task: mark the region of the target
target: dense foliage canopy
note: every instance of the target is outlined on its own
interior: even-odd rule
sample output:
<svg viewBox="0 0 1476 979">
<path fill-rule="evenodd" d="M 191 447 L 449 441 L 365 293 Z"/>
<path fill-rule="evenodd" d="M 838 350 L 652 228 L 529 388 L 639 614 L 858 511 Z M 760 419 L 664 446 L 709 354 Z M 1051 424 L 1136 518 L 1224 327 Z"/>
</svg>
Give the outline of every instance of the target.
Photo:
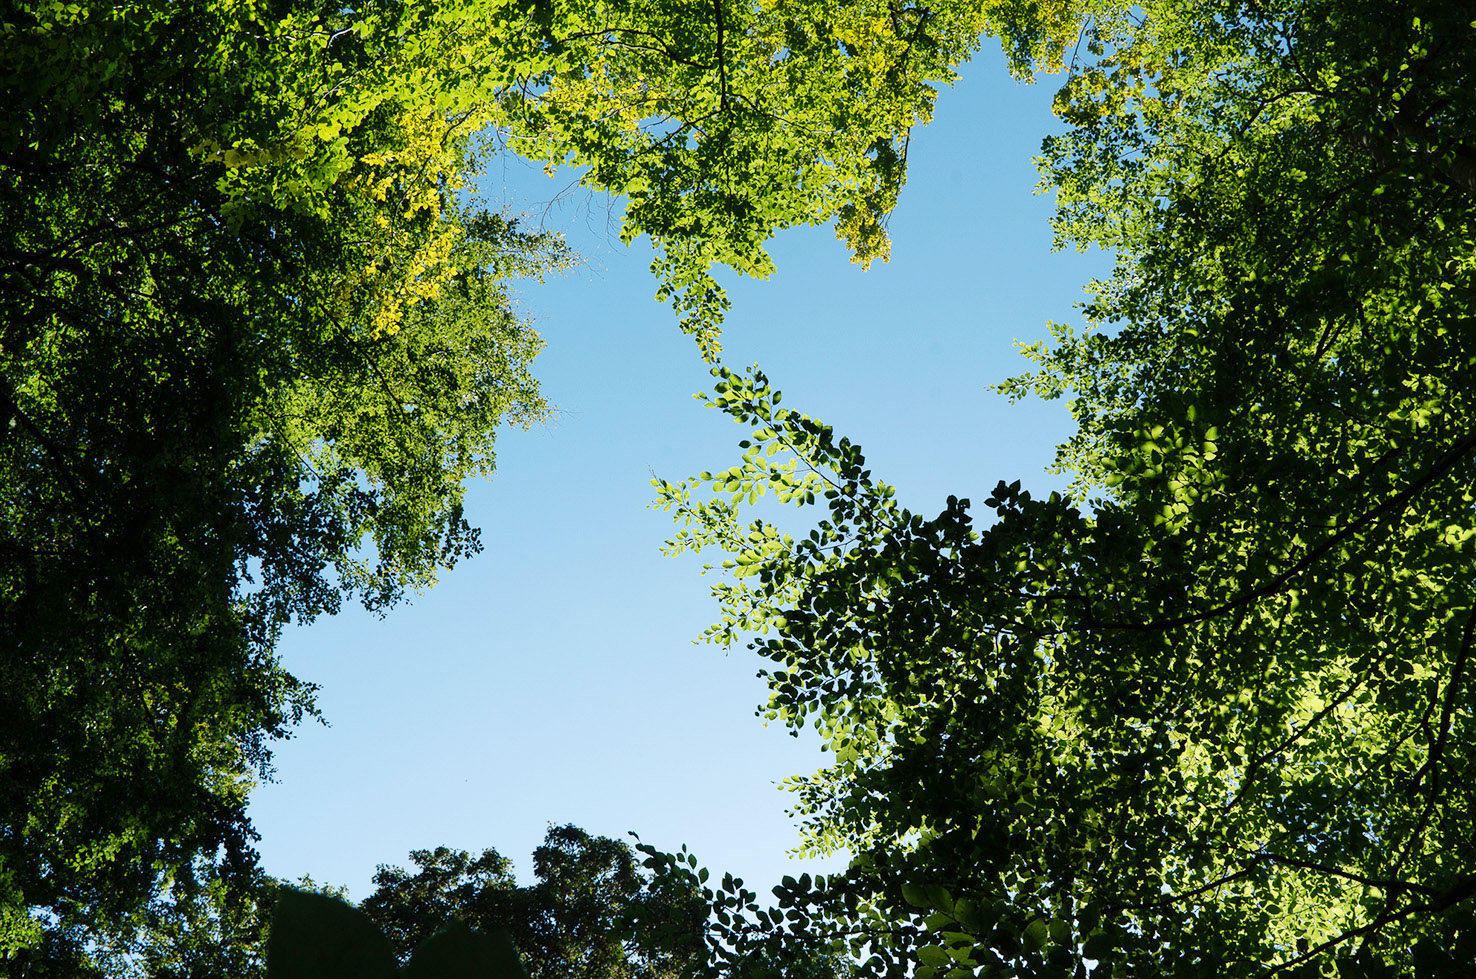
<svg viewBox="0 0 1476 979">
<path fill-rule="evenodd" d="M 492 437 L 500 421 L 534 421 L 543 407 L 526 367 L 539 340 L 509 309 L 502 279 L 558 261 L 555 244 L 493 216 L 457 209 L 451 177 L 467 150 L 442 124 L 428 138 L 422 109 L 381 99 L 339 143 L 339 154 L 371 158 L 335 180 L 326 163 L 282 149 L 286 173 L 210 144 L 244 128 L 296 126 L 303 107 L 272 93 L 291 64 L 248 56 L 259 45 L 241 11 L 163 4 L 89 11 L 57 6 L 7 16 L 3 61 L 7 106 L 0 142 L 0 414 L 0 758 L 0 947 L 17 948 L 39 939 L 38 907 L 60 916 L 115 915 L 222 845 L 238 865 L 250 863 L 244 796 L 274 737 L 311 708 L 311 688 L 281 671 L 271 650 L 282 624 L 336 610 L 342 592 L 381 608 L 478 547 L 460 506 L 463 479 L 490 470 Z M 343 51 L 348 64 L 378 54 Z"/>
<path fill-rule="evenodd" d="M 674 546 L 721 546 L 732 553 L 720 639 L 755 630 L 771 667 L 771 717 L 820 728 L 836 762 L 794 785 L 809 847 L 853 853 L 848 874 L 780 887 L 783 915 L 760 915 L 739 881 L 711 889 L 720 931 L 710 948 L 739 972 L 845 946 L 891 976 L 1052 975 L 1459 975 L 1476 957 L 1472 646 L 1476 644 L 1472 405 L 1476 178 L 1475 27 L 1460 5 L 1434 0 L 843 3 L 489 0 L 322 5 L 287 0 L 135 1 L 105 6 L 22 1 L 0 23 L 0 658 L 0 948 L 36 976 L 87 960 L 89 935 L 203 894 L 213 908 L 254 874 L 244 799 L 275 738 L 312 709 L 312 687 L 285 673 L 272 652 L 279 629 L 357 599 L 382 610 L 479 546 L 460 506 L 464 479 L 491 471 L 494 431 L 544 411 L 528 366 L 540 341 L 508 304 L 507 280 L 559 266 L 559 243 L 469 203 L 467 180 L 491 151 L 586 168 L 586 182 L 627 196 L 626 237 L 651 236 L 659 285 L 711 359 L 724 304 L 712 265 L 766 275 L 765 241 L 784 226 L 832 221 L 859 261 L 886 256 L 883 221 L 905 178 L 906 138 L 984 30 L 1002 38 L 1016 71 L 1067 68 L 1043 162 L 1063 244 L 1115 249 L 1117 272 L 1093 287 L 1083 329 L 1031 350 L 1040 369 L 1003 390 L 1070 398 L 1081 429 L 1060 455 L 1075 489 L 1043 498 L 1001 482 L 983 525 L 961 499 L 930 520 L 904 510 L 847 439 L 784 407 L 763 376 L 720 373 L 714 401 L 753 430 L 738 466 L 662 492 L 692 527 Z M 827 513 L 793 535 L 763 521 L 743 527 L 737 500 L 768 491 Z M 386 877 L 387 896 L 462 872 L 432 853 L 419 876 Z M 650 854 L 661 887 L 700 887 L 690 866 Z"/>
<path fill-rule="evenodd" d="M 730 947 L 779 942 L 779 932 L 849 944 L 879 974 L 949 975 L 1468 975 L 1476 956 L 1476 759 L 1473 369 L 1476 365 L 1476 28 L 1468 9 L 1450 3 L 1189 3 L 1089 4 L 1057 108 L 1068 128 L 1046 142 L 1042 169 L 1058 196 L 1060 242 L 1116 249 L 1116 273 L 1092 287 L 1084 332 L 1058 327 L 1055 342 L 1031 348 L 1040 370 L 1002 386 L 1009 395 L 1069 396 L 1080 429 L 1059 456 L 1074 492 L 1040 497 L 1002 481 L 985 502 L 989 520 L 958 498 L 931 520 L 907 511 L 867 469 L 858 447 L 780 402 L 764 375 L 721 372 L 712 402 L 751 429 L 740 464 L 660 491 L 687 526 L 672 547 L 722 547 L 734 579 L 718 588 L 726 615 L 710 635 L 727 641 L 750 631 L 769 666 L 769 717 L 820 731 L 835 762 L 794 784 L 808 848 L 853 853 L 849 873 L 781 887 L 782 914 L 761 915 L 731 887 L 715 892 Z M 764 518 L 744 524 L 740 502 L 768 492 L 824 513 L 789 533 Z"/>
<path fill-rule="evenodd" d="M 313 708 L 312 688 L 282 670 L 272 649 L 283 624 L 334 611 L 346 595 L 382 610 L 479 547 L 461 507 L 463 481 L 490 471 L 496 427 L 537 421 L 545 408 L 527 368 L 541 341 L 507 302 L 507 280 L 560 267 L 560 245 L 470 202 L 477 159 L 506 149 L 549 165 L 582 165 L 587 183 L 626 195 L 626 236 L 652 236 L 658 282 L 710 357 L 724 300 L 709 271 L 715 261 L 760 276 L 770 268 L 762 245 L 778 228 L 831 220 L 862 262 L 886 252 L 881 220 L 902 184 L 907 132 L 930 113 L 935 88 L 974 47 L 985 12 L 967 3 L 931 9 L 872 2 L 843 6 L 469 0 L 316 4 L 302 0 L 131 1 L 106 5 L 24 1 L 7 5 L 0 31 L 0 640 L 0 951 L 13 952 L 138 908 L 222 855 L 240 873 L 253 861 L 243 803 L 252 780 L 267 771 L 268 745 Z"/>
<path fill-rule="evenodd" d="M 550 827 L 543 844 L 532 855 L 536 882 L 524 888 L 516 885 L 510 861 L 489 849 L 477 857 L 443 847 L 410 853 L 417 872 L 382 865 L 375 877 L 376 890 L 361 906 L 388 936 L 402 960 L 448 921 L 457 920 L 483 932 L 507 931 L 518 950 L 531 979 L 676 979 L 700 948 L 706 906 L 689 887 L 675 887 L 643 870 L 630 846 L 618 840 L 593 836 L 576 826 Z"/>
<path fill-rule="evenodd" d="M 566 825 L 551 827 L 533 856 L 534 884 L 518 886 L 509 860 L 490 848 L 477 855 L 445 847 L 411 852 L 412 871 L 381 864 L 374 878 L 375 891 L 357 906 L 401 966 L 453 921 L 487 935 L 506 934 L 514 944 L 529 979 L 675 979 L 700 950 L 706 906 L 692 888 L 646 872 L 629 845 Z M 258 869 L 232 875 L 217 867 L 199 867 L 193 876 L 134 915 L 110 921 L 87 942 L 72 934 L 48 935 L 55 945 L 50 970 L 26 953 L 13 960 L 22 975 L 106 976 L 112 979 L 257 979 L 268 974 L 267 963 L 274 924 L 284 893 L 313 893 L 346 902 L 342 888 L 274 879 Z M 838 979 L 833 972 L 812 979 Z"/>
</svg>

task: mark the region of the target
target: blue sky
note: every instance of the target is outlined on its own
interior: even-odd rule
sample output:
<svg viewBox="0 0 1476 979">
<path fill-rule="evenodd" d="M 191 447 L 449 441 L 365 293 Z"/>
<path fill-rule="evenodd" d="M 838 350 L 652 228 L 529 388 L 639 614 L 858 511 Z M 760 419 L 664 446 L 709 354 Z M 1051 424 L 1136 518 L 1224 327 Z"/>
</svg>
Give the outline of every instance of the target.
<svg viewBox="0 0 1476 979">
<path fill-rule="evenodd" d="M 711 383 L 694 343 L 679 332 L 673 312 L 655 302 L 648 244 L 623 248 L 616 237 L 619 204 L 577 189 L 562 203 L 544 207 L 572 178 L 494 159 L 481 188 L 490 206 L 503 204 L 565 234 L 586 263 L 572 273 L 520 289 L 519 302 L 549 343 L 534 367 L 557 414 L 547 426 L 500 435 L 497 475 L 468 491 L 468 517 L 483 530 L 484 552 L 382 621 L 355 607 L 286 636 L 280 651 L 290 670 L 321 685 L 320 706 L 332 727 L 307 726 L 276 750 L 277 781 L 257 788 L 251 807 L 267 872 L 345 885 L 355 899 L 367 896 L 377 863 L 406 863 L 411 848 L 498 848 L 527 881 L 532 853 L 550 823 L 573 822 L 594 833 L 619 837 L 631 830 L 664 849 L 687 843 L 714 872 L 732 871 L 763 893 L 785 873 L 834 869 L 844 862 L 799 862 L 785 856 L 797 839 L 778 780 L 819 766 L 817 742 L 763 726 L 753 713 L 765 696 L 753 654 L 692 643 L 717 612 L 697 559 L 664 559 L 658 548 L 672 530 L 668 515 L 649 509 L 652 473 L 674 479 L 736 463 L 742 430 L 690 396 Z M 1071 321 L 1085 281 L 1107 269 L 1105 256 L 1051 253 L 1050 198 L 1036 196 L 1032 157 L 1052 127 L 1050 79 L 1030 87 L 1012 81 L 991 47 L 940 97 L 936 119 L 911 140 L 909 181 L 892 221 L 893 260 L 862 273 L 827 228 L 787 232 L 772 244 L 779 272 L 768 281 L 726 279 L 734 305 L 724 327 L 725 363 L 737 368 L 757 361 L 794 406 L 862 444 L 875 475 L 898 487 L 903 504 L 930 515 L 950 493 L 981 501 L 999 478 L 1059 488 L 1043 471 L 1070 425 L 1063 403 L 1010 405 L 987 385 L 1026 369 L 1012 342 L 1043 338 L 1048 320 Z"/>
</svg>

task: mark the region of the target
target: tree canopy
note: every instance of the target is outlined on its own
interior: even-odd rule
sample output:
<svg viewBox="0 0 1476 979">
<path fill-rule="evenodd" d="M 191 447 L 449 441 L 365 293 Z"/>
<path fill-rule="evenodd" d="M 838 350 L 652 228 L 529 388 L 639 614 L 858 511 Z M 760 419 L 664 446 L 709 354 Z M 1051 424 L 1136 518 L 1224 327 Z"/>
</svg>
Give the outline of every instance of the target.
<svg viewBox="0 0 1476 979">
<path fill-rule="evenodd" d="M 410 853 L 416 872 L 382 864 L 375 877 L 376 890 L 361 906 L 387 934 L 401 960 L 450 920 L 459 920 L 481 932 L 507 931 L 521 955 L 530 979 L 677 979 L 701 946 L 706 906 L 689 887 L 674 888 L 642 869 L 630 845 L 568 825 L 549 828 L 544 843 L 533 852 L 534 884 L 517 887 L 509 860 L 490 849 L 477 856 L 443 847 Z"/>
<path fill-rule="evenodd" d="M 0 945 L 13 949 L 35 941 L 41 927 L 28 908 L 59 915 L 123 913 L 196 858 L 224 846 L 235 864 L 251 862 L 243 802 L 252 776 L 266 770 L 267 744 L 312 709 L 312 688 L 282 671 L 272 650 L 282 625 L 336 610 L 343 593 L 382 609 L 479 547 L 460 506 L 463 480 L 490 471 L 492 438 L 499 423 L 536 421 L 544 407 L 526 367 L 540 341 L 507 304 L 505 278 L 558 263 L 557 243 L 456 204 L 453 180 L 432 168 L 415 118 L 380 105 L 339 148 L 377 161 L 290 193 L 234 148 L 217 160 L 207 140 L 254 117 L 280 80 L 246 52 L 260 42 L 223 9 L 166 5 L 98 9 L 50 7 L 9 17 L 2 72 L 8 84 L 0 190 L 5 231 L 0 326 L 0 504 L 5 514 L 0 539 L 0 876 L 4 892 Z M 468 149 L 441 126 L 435 137 L 449 173 Z"/>
<path fill-rule="evenodd" d="M 110 5 L 20 2 L 6 8 L 0 54 L 0 514 L 0 950 L 35 946 L 57 921 L 84 925 L 137 907 L 222 849 L 231 867 L 253 861 L 244 804 L 252 780 L 268 773 L 269 744 L 314 709 L 312 686 L 284 672 L 273 651 L 281 627 L 335 611 L 346 596 L 382 611 L 480 547 L 461 506 L 464 480 L 491 472 L 497 427 L 537 422 L 545 408 L 528 366 L 541 341 L 508 303 L 508 281 L 557 269 L 565 259 L 559 242 L 482 208 L 469 194 L 478 159 L 505 150 L 551 166 L 583 166 L 585 182 L 626 196 L 625 236 L 651 236 L 659 287 L 712 358 L 724 301 L 712 264 L 765 275 L 764 241 L 785 226 L 832 221 L 861 262 L 886 254 L 882 220 L 903 181 L 907 132 L 930 113 L 935 89 L 974 48 L 985 12 L 976 6 L 762 5 L 465 0 L 326 5 L 292 0 L 132 1 Z"/>
<path fill-rule="evenodd" d="M 903 508 L 849 440 L 786 406 L 763 374 L 720 371 L 711 402 L 750 429 L 738 465 L 659 490 L 686 526 L 672 548 L 720 547 L 733 578 L 716 589 L 725 615 L 708 635 L 728 642 L 747 633 L 769 661 L 769 718 L 819 730 L 835 761 L 793 784 L 807 848 L 853 854 L 848 873 L 780 888 L 787 913 L 761 916 L 731 888 L 716 891 L 733 944 L 777 942 L 782 932 L 849 944 L 875 974 L 1068 976 L 1467 975 L 1476 955 L 1472 649 L 1476 642 L 1471 385 L 1476 302 L 1476 113 L 1470 86 L 1476 26 L 1455 4 L 1088 4 L 1056 109 L 1068 128 L 1046 141 L 1041 167 L 1058 200 L 1060 243 L 1116 250 L 1115 274 L 1091 287 L 1083 331 L 1057 326 L 1054 341 L 1028 349 L 1040 369 L 1000 386 L 1009 396 L 1067 397 L 1080 427 L 1058 456 L 1073 491 L 1039 496 L 1002 481 L 984 501 L 986 520 L 961 498 L 930 519 Z M 742 503 L 766 493 L 822 512 L 794 529 L 742 517 Z"/>
<path fill-rule="evenodd" d="M 403 967 L 439 933 L 455 924 L 485 935 L 506 935 L 516 949 L 528 979 L 677 979 L 701 949 L 707 906 L 693 889 L 644 870 L 630 845 L 565 824 L 551 827 L 533 855 L 534 883 L 520 887 L 513 873 L 513 862 L 490 847 L 477 855 L 443 846 L 409 853 L 412 870 L 382 863 L 373 877 L 374 892 L 357 905 L 360 919 L 381 935 L 375 939 Z M 271 974 L 268 959 L 283 895 L 310 893 L 347 903 L 347 891 L 305 879 L 294 883 L 271 877 L 258 868 L 234 874 L 218 866 L 200 866 L 137 914 L 110 920 L 92 935 L 52 931 L 48 956 L 24 953 L 11 961 L 21 976 L 105 976 L 114 979 L 255 979 Z M 812 970 L 814 979 L 839 979 L 833 970 Z M 763 979 L 765 972 L 756 966 L 749 969 L 752 979 Z"/>
<path fill-rule="evenodd" d="M 739 881 L 709 889 L 722 933 L 708 947 L 728 964 L 786 962 L 785 932 L 867 956 L 872 972 L 917 975 L 1457 975 L 1476 957 L 1471 649 L 1476 643 L 1471 397 L 1476 116 L 1471 15 L 1443 2 L 987 2 L 799 4 L 502 0 L 315 5 L 295 0 L 12 4 L 0 48 L 0 636 L 0 950 L 28 949 L 37 971 L 84 955 L 87 931 L 193 889 L 252 872 L 246 792 L 268 769 L 270 742 L 314 710 L 312 690 L 275 660 L 278 631 L 356 599 L 383 610 L 478 548 L 461 505 L 464 479 L 491 472 L 497 426 L 537 421 L 545 408 L 528 367 L 540 340 L 509 304 L 508 279 L 558 268 L 561 246 L 468 199 L 477 160 L 497 151 L 584 169 L 586 183 L 627 197 L 624 236 L 652 238 L 658 287 L 711 360 L 725 301 L 712 266 L 767 275 L 766 240 L 788 226 L 831 222 L 860 263 L 886 256 L 884 219 L 904 181 L 908 134 L 985 31 L 1002 39 L 1015 72 L 1067 69 L 1042 162 L 1062 245 L 1112 248 L 1117 270 L 1092 288 L 1081 331 L 1060 327 L 1006 394 L 1070 398 L 1080 429 L 1059 456 L 1074 489 L 1042 498 L 1002 481 L 981 523 L 961 498 L 930 520 L 902 508 L 849 440 L 785 407 L 762 374 L 719 373 L 713 401 L 752 430 L 739 465 L 661 491 L 691 527 L 674 548 L 720 546 L 731 553 L 719 640 L 754 631 L 771 666 L 771 718 L 819 727 L 835 762 L 793 785 L 808 847 L 855 855 L 846 875 L 781 886 L 782 914 L 761 914 Z M 767 492 L 826 513 L 792 534 L 763 520 L 744 526 L 738 500 Z M 697 886 L 653 852 L 664 887 Z"/>
</svg>

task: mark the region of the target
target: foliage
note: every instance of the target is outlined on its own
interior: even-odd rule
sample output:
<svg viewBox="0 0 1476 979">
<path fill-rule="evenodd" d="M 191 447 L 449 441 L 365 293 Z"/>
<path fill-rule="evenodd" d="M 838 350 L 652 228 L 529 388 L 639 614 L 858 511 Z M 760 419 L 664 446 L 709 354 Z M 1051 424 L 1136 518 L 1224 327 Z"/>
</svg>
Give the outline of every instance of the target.
<svg viewBox="0 0 1476 979">
<path fill-rule="evenodd" d="M 515 943 L 531 979 L 676 979 L 700 947 L 706 905 L 693 890 L 643 872 L 628 845 L 569 826 L 552 827 L 533 857 L 537 883 L 518 887 L 509 860 L 490 848 L 478 856 L 444 847 L 410 853 L 417 872 L 381 864 L 373 880 L 377 890 L 358 906 L 368 926 L 350 925 L 370 947 L 385 943 L 392 962 L 404 967 L 439 933 L 455 922 L 486 935 L 505 934 Z M 172 881 L 169 890 L 132 915 L 103 922 L 101 929 L 48 932 L 49 948 L 23 950 L 7 963 L 14 976 L 93 975 L 122 979 L 259 979 L 265 977 L 282 895 L 311 893 L 334 901 L 311 906 L 341 919 L 337 906 L 349 900 L 345 889 L 317 884 L 309 877 L 293 883 L 270 877 L 254 866 L 245 871 L 202 862 Z M 795 979 L 844 979 L 828 972 Z M 306 913 L 300 901 L 285 914 Z M 743 979 L 764 979 L 757 972 Z"/>
<path fill-rule="evenodd" d="M 8 106 L 0 136 L 0 292 L 0 732 L 0 948 L 11 951 L 38 941 L 43 920 L 87 931 L 134 910 L 223 848 L 228 866 L 245 870 L 253 858 L 243 804 L 252 779 L 266 772 L 267 744 L 312 709 L 312 688 L 282 671 L 272 649 L 282 625 L 336 610 L 343 593 L 382 609 L 479 547 L 460 506 L 464 479 L 490 471 L 496 427 L 538 419 L 543 405 L 526 367 L 540 341 L 510 310 L 504 279 L 558 265 L 557 242 L 456 204 L 454 175 L 466 169 L 468 146 L 442 126 L 416 131 L 417 112 L 384 93 L 335 144 L 344 168 L 287 153 L 280 184 L 241 147 L 251 126 L 286 125 L 303 109 L 281 94 L 296 57 L 321 61 L 322 38 L 271 46 L 248 7 L 159 4 L 93 8 L 31 4 L 7 14 L 1 68 Z M 345 46 L 340 72 L 378 55 Z M 241 129 L 223 154 L 206 144 Z"/>
<path fill-rule="evenodd" d="M 784 226 L 833 221 L 860 261 L 886 255 L 882 222 L 904 180 L 906 139 L 991 17 L 1022 19 L 1011 5 L 815 5 L 517 0 L 374 2 L 353 7 L 293 0 L 130 1 L 108 5 L 25 0 L 7 7 L 0 46 L 0 417 L 0 949 L 8 953 L 132 913 L 219 854 L 242 873 L 253 861 L 243 803 L 253 780 L 268 775 L 269 744 L 313 709 L 313 688 L 283 671 L 272 650 L 281 627 L 335 610 L 346 596 L 382 611 L 480 546 L 460 507 L 465 479 L 490 472 L 497 426 L 538 421 L 544 407 L 527 367 L 541 341 L 510 309 L 506 280 L 559 268 L 560 244 L 466 203 L 478 159 L 501 145 L 539 162 L 583 166 L 586 183 L 626 195 L 626 237 L 652 236 L 660 285 L 711 358 L 724 299 L 709 269 L 716 262 L 764 275 L 764 241 Z M 1060 54 L 1067 22 L 1058 10 L 1047 17 L 1040 50 Z"/>
<path fill-rule="evenodd" d="M 568 826 L 550 827 L 543 844 L 534 852 L 535 885 L 516 887 L 509 861 L 490 849 L 474 859 L 468 853 L 444 848 L 411 852 L 417 873 L 382 865 L 374 879 L 377 889 L 362 906 L 389 938 L 401 961 L 446 921 L 456 919 L 484 932 L 507 931 L 522 954 L 531 979 L 676 979 L 700 946 L 705 905 L 688 889 L 671 887 L 642 873 L 628 845 Z"/>
<path fill-rule="evenodd" d="M 6 975 L 15 979 L 40 979 L 44 977 L 105 977 L 109 979 L 261 979 L 265 975 L 267 936 L 278 898 L 287 891 L 305 891 L 342 901 L 348 896 L 343 888 L 315 883 L 309 876 L 293 883 L 272 878 L 256 867 L 234 868 L 202 860 L 172 879 L 168 888 L 131 913 L 94 922 L 66 919 L 44 932 L 40 943 L 14 952 L 6 961 Z"/>
<path fill-rule="evenodd" d="M 338 899 L 310 892 L 289 890 L 282 895 L 273 914 L 267 957 L 267 979 L 316 979 L 323 976 L 353 976 L 368 979 L 390 979 L 398 975 L 411 979 L 527 979 L 518 954 L 506 933 L 484 935 L 454 921 L 418 945 L 403 968 L 398 968 L 389 941 L 364 911 Z"/>
<path fill-rule="evenodd" d="M 149 979 L 249 979 L 262 975 L 268 926 L 278 899 L 291 886 L 271 878 L 257 868 L 233 873 L 216 865 L 207 865 L 172 880 L 168 895 L 157 896 L 138 914 L 108 923 L 105 941 L 94 941 L 94 957 L 114 979 L 137 976 Z M 296 887 L 321 891 L 326 897 L 342 897 L 341 891 L 317 888 L 307 879 Z"/>
<path fill-rule="evenodd" d="M 1476 316 L 1472 23 L 1447 4 L 1162 4 L 1095 9 L 1056 105 L 1070 128 L 1047 143 L 1042 165 L 1059 198 L 1061 242 L 1115 248 L 1117 271 L 1092 289 L 1085 334 L 1058 327 L 1056 343 L 1032 348 L 1040 372 L 1004 385 L 1007 394 L 1069 395 L 1080 429 L 1059 460 L 1077 480 L 1073 496 L 1034 497 L 1017 483 L 995 487 L 985 523 L 959 498 L 930 520 L 908 511 L 866 469 L 859 447 L 785 407 L 762 375 L 721 374 L 712 402 L 751 429 L 740 464 L 660 491 L 687 527 L 672 546 L 726 550 L 719 641 L 750 633 L 769 666 L 769 716 L 795 727 L 813 723 L 833 753 L 833 764 L 793 783 L 808 848 L 854 854 L 849 873 L 792 889 L 779 922 L 721 891 L 734 944 L 776 942 L 775 929 L 848 940 L 876 974 L 950 975 L 1465 975 L 1476 958 L 1476 842 L 1470 833 L 1476 749 L 1470 659 L 1476 636 L 1471 388 Z M 766 493 L 824 512 L 800 531 L 742 519 L 740 501 Z"/>
<path fill-rule="evenodd" d="M 734 962 L 728 974 L 737 979 L 848 979 L 856 973 L 850 956 L 828 949 L 789 946 L 783 955 L 777 955 L 761 947 Z"/>
</svg>

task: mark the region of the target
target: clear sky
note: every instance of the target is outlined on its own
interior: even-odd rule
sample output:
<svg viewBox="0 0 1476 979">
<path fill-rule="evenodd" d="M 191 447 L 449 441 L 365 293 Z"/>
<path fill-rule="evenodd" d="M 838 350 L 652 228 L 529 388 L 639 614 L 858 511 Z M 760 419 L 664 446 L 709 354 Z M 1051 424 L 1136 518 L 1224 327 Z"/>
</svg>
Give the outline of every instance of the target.
<svg viewBox="0 0 1476 979">
<path fill-rule="evenodd" d="M 356 607 L 287 634 L 280 651 L 293 673 L 321 684 L 320 705 L 332 727 L 306 726 L 276 751 L 277 782 L 257 788 L 251 807 L 266 871 L 292 880 L 306 874 L 365 898 L 377 863 L 406 864 L 411 849 L 496 847 L 528 881 L 532 854 L 550 823 L 572 822 L 600 835 L 621 836 L 631 830 L 664 849 L 687 843 L 714 872 L 732 871 L 763 894 L 781 875 L 843 866 L 789 859 L 797 838 L 778 779 L 817 768 L 823 758 L 814 739 L 794 739 L 753 716 L 764 695 L 754 654 L 692 643 L 717 612 L 697 559 L 664 559 L 658 548 L 672 530 L 668 515 L 649 509 L 652 473 L 674 479 L 736 463 L 743 430 L 690 397 L 711 383 L 694 343 L 680 333 L 671 310 L 654 302 L 648 243 L 625 248 L 617 241 L 618 205 L 578 189 L 561 206 L 544 207 L 572 178 L 494 159 L 481 187 L 490 207 L 503 204 L 566 234 L 586 266 L 518 293 L 548 345 L 534 367 L 558 416 L 546 426 L 499 436 L 498 475 L 469 489 L 467 516 L 482 529 L 485 551 L 383 621 Z M 950 493 L 981 501 L 999 478 L 1052 489 L 1062 482 L 1042 472 L 1070 423 L 1063 403 L 1010 406 L 987 385 L 1026 368 L 1012 341 L 1044 338 L 1047 320 L 1072 321 L 1084 281 L 1107 270 L 1104 256 L 1051 253 L 1050 199 L 1035 195 L 1033 157 L 1051 126 L 1052 84 L 1018 85 L 991 44 L 940 97 L 936 119 L 911 140 L 909 182 L 892 221 L 893 260 L 862 273 L 827 228 L 787 232 L 772 244 L 779 272 L 768 281 L 727 279 L 734 305 L 724 327 L 725 363 L 737 368 L 758 361 L 793 408 L 822 419 L 864 447 L 875 475 L 898 487 L 903 504 L 931 515 Z"/>
</svg>

